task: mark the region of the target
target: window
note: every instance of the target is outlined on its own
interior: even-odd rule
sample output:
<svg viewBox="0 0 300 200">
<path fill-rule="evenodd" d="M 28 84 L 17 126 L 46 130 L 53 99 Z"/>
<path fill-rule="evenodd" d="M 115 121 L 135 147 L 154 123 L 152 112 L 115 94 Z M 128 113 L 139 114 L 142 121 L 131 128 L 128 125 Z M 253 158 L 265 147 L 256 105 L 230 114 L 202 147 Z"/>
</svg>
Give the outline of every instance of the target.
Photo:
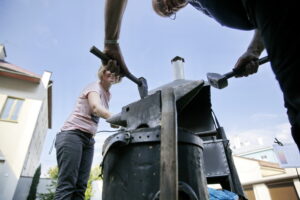
<svg viewBox="0 0 300 200">
<path fill-rule="evenodd" d="M 263 160 L 267 160 L 267 156 L 266 155 L 262 155 L 261 158 Z"/>
<path fill-rule="evenodd" d="M 23 99 L 16 98 L 12 97 L 8 97 L 1 112 L 0 119 L 3 120 L 13 121 L 17 121 L 20 110 L 22 105 L 24 101 Z"/>
<path fill-rule="evenodd" d="M 4 154 L 3 156 L 1 149 L 0 152 L 0 163 L 4 163 L 5 161 Z"/>
</svg>

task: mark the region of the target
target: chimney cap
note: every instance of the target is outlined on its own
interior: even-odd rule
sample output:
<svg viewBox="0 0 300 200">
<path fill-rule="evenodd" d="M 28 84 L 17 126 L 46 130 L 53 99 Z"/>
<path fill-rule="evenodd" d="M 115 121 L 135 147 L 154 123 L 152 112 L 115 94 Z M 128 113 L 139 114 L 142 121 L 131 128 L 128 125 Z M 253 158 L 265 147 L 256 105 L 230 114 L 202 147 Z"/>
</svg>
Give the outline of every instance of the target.
<svg viewBox="0 0 300 200">
<path fill-rule="evenodd" d="M 185 62 L 184 58 L 180 57 L 181 56 L 177 56 L 175 57 L 171 60 L 171 64 L 173 62 L 175 62 L 179 60 L 182 60 L 180 61 Z"/>
</svg>

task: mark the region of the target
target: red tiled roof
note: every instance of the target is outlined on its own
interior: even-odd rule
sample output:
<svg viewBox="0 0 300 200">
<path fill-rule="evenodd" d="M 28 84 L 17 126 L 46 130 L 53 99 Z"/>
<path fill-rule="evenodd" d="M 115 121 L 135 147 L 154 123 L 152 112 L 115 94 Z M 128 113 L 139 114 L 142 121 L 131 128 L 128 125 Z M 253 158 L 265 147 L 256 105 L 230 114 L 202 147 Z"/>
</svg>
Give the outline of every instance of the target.
<svg viewBox="0 0 300 200">
<path fill-rule="evenodd" d="M 0 60 L 0 76 L 4 76 L 17 79 L 38 83 L 40 82 L 41 78 L 40 76 L 34 73 L 17 66 L 2 60 Z"/>
</svg>

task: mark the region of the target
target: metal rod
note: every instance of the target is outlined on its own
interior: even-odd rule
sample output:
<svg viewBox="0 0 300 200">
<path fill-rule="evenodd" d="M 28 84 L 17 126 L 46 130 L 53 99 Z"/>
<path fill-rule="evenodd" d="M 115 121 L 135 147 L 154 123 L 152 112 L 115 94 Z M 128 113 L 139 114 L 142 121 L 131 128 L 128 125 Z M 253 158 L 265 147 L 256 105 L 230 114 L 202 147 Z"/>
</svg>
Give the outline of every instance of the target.
<svg viewBox="0 0 300 200">
<path fill-rule="evenodd" d="M 161 96 L 162 106 L 161 132 L 160 168 L 160 200 L 178 200 L 178 163 L 177 154 L 178 149 L 177 140 L 177 122 L 176 105 L 174 92 L 173 88 L 167 88 L 162 90 Z"/>
</svg>

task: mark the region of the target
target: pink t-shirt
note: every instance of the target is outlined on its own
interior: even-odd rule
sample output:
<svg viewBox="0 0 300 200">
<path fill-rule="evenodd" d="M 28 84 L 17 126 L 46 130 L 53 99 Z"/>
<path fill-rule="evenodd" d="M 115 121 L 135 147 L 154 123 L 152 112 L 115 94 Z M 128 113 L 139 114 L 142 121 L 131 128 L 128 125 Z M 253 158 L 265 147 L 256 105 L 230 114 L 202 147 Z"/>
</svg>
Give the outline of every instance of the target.
<svg viewBox="0 0 300 200">
<path fill-rule="evenodd" d="M 82 92 L 78 98 L 77 101 L 75 108 L 69 117 L 65 122 L 62 128 L 61 129 L 62 131 L 79 129 L 80 130 L 88 133 L 95 134 L 97 130 L 98 125 L 99 117 L 93 116 L 92 111 L 88 102 L 88 94 L 91 92 L 97 92 L 99 95 L 101 100 L 102 106 L 104 106 L 107 110 L 109 107 L 110 93 L 102 88 L 99 81 L 95 81 L 95 82 L 89 84 Z"/>
</svg>

